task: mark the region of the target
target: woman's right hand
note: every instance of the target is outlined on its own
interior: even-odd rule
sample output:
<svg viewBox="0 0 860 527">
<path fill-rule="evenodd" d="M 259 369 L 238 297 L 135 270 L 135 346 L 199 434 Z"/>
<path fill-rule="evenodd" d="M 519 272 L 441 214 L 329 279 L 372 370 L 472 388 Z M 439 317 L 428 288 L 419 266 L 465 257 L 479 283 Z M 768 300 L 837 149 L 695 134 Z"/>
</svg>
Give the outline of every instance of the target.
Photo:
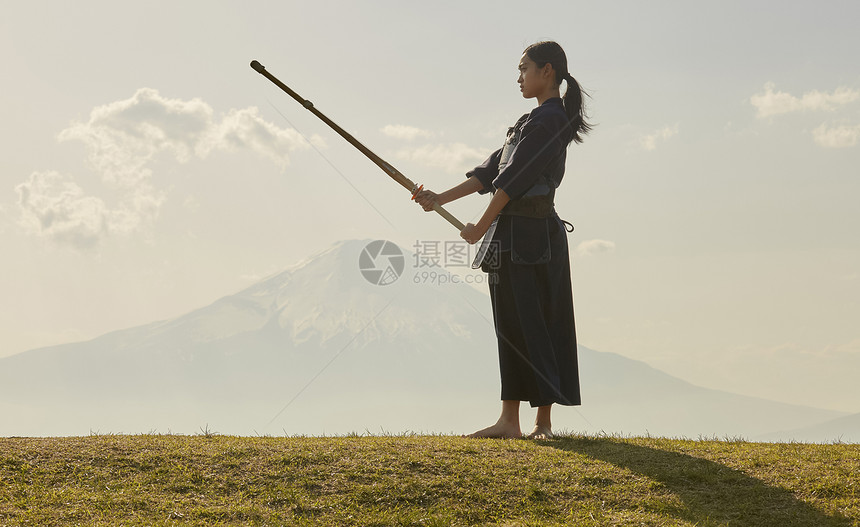
<svg viewBox="0 0 860 527">
<path fill-rule="evenodd" d="M 415 196 L 414 199 L 425 211 L 432 211 L 435 205 L 438 201 L 438 196 L 436 193 L 426 189 L 419 191 Z"/>
</svg>

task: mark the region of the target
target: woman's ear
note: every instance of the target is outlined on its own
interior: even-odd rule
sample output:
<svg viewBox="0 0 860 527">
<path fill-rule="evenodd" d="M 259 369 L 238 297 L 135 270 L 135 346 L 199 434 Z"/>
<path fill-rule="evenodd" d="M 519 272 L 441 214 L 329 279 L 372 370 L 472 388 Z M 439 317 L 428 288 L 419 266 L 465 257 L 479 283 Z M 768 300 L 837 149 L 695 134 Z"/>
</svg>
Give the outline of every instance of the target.
<svg viewBox="0 0 860 527">
<path fill-rule="evenodd" d="M 542 69 L 542 75 L 545 77 L 551 78 L 551 79 L 555 80 L 555 72 L 553 67 L 551 63 L 547 62 Z"/>
</svg>

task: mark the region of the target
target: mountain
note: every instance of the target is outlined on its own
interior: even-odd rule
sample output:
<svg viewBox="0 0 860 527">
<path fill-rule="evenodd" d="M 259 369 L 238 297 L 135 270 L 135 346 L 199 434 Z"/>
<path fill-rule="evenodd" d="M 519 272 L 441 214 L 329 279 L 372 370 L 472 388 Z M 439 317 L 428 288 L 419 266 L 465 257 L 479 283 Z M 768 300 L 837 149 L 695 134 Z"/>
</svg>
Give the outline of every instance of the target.
<svg viewBox="0 0 860 527">
<path fill-rule="evenodd" d="M 767 434 L 758 438 L 764 441 L 780 441 L 788 439 L 803 442 L 817 442 L 821 443 L 834 442 L 856 443 L 860 442 L 860 413 L 837 418 L 820 424 Z"/>
<path fill-rule="evenodd" d="M 790 432 L 773 433 L 777 430 L 787 430 L 800 426 L 814 426 L 846 414 L 840 412 L 778 402 L 700 387 L 655 369 L 643 362 L 630 359 L 617 354 L 591 351 L 580 346 L 580 365 L 584 394 L 582 411 L 589 422 L 588 429 L 635 435 L 645 434 L 680 437 L 734 438 L 739 437 L 751 440 L 786 441 L 794 439 Z"/>
<path fill-rule="evenodd" d="M 90 341 L 43 348 L 0 359 L 0 435 L 76 435 L 94 432 L 193 432 L 205 429 L 234 434 L 331 434 L 357 432 L 468 432 L 494 421 L 499 411 L 499 386 L 494 332 L 488 296 L 439 268 L 418 267 L 416 257 L 389 243 L 354 240 L 340 243 L 250 287 L 180 317 L 107 334 Z M 697 387 L 637 361 L 580 347 L 583 407 L 557 409 L 554 413 L 555 428 L 574 431 L 681 436 L 751 437 L 823 423 L 845 414 L 785 404 Z M 534 418 L 523 411 L 524 422 Z"/>
<path fill-rule="evenodd" d="M 412 397 L 418 406 L 434 400 L 429 394 L 456 386 L 489 394 L 494 390 L 493 350 L 485 345 L 487 333 L 492 333 L 492 320 L 487 318 L 486 296 L 463 284 L 429 285 L 405 275 L 390 285 L 376 285 L 363 278 L 358 260 L 370 240 L 344 242 L 240 292 L 178 318 L 111 333 L 89 341 L 34 350 L 0 360 L 0 404 L 21 409 L 15 422 L 3 418 L 0 434 L 79 434 L 91 431 L 194 430 L 201 426 L 220 426 L 219 431 L 312 433 L 373 430 L 406 422 L 387 417 L 408 412 L 416 428 L 423 424 L 406 406 Z M 450 414 L 446 397 L 428 413 Z M 295 400 L 270 428 L 267 423 L 295 396 Z M 352 404 L 370 405 L 369 411 L 359 412 Z M 371 421 L 363 417 L 370 412 L 378 417 Z"/>
</svg>

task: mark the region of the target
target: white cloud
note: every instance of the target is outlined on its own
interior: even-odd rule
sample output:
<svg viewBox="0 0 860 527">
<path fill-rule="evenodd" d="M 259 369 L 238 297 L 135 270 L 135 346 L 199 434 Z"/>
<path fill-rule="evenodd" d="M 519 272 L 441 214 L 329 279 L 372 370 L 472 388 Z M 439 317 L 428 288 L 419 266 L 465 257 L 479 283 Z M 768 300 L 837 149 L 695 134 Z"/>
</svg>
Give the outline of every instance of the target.
<svg viewBox="0 0 860 527">
<path fill-rule="evenodd" d="M 589 256 L 597 254 L 613 252 L 616 246 L 614 242 L 606 240 L 596 239 L 584 241 L 577 245 L 576 250 L 577 253 L 584 256 Z"/>
<path fill-rule="evenodd" d="M 257 107 L 251 107 L 240 110 L 231 110 L 220 123 L 211 127 L 204 136 L 200 138 L 196 148 L 197 154 L 203 157 L 213 150 L 221 149 L 232 150 L 247 148 L 266 156 L 283 168 L 290 162 L 286 152 L 301 148 L 305 148 L 309 145 L 298 132 L 292 129 L 282 129 L 260 117 Z M 321 138 L 315 136 L 310 139 L 316 146 L 325 146 Z"/>
<path fill-rule="evenodd" d="M 856 146 L 860 141 L 860 125 L 852 126 L 841 125 L 841 126 L 830 127 L 823 123 L 812 132 L 815 143 L 826 148 L 844 148 Z"/>
<path fill-rule="evenodd" d="M 642 148 L 648 151 L 652 151 L 656 149 L 659 142 L 665 141 L 679 134 L 679 122 L 674 125 L 672 126 L 666 126 L 651 133 L 640 137 L 639 144 Z"/>
<path fill-rule="evenodd" d="M 483 150 L 473 148 L 461 143 L 451 143 L 447 144 L 426 145 L 411 149 L 405 149 L 398 152 L 397 157 L 419 162 L 428 166 L 440 168 L 450 173 L 464 173 L 484 161 L 488 153 Z"/>
<path fill-rule="evenodd" d="M 77 123 L 59 134 L 60 141 L 80 139 L 89 147 L 91 161 L 107 180 L 121 184 L 133 184 L 151 175 L 146 166 L 158 152 L 171 152 L 179 162 L 186 162 L 194 155 L 204 158 L 214 150 L 233 150 L 239 148 L 248 148 L 266 156 L 283 166 L 289 162 L 286 152 L 309 146 L 296 130 L 282 129 L 260 117 L 258 109 L 254 107 L 231 111 L 218 122 L 212 107 L 198 98 L 189 100 L 169 99 L 161 96 L 158 91 L 150 88 L 141 88 L 131 98 L 94 108 L 87 123 Z"/>
<path fill-rule="evenodd" d="M 69 177 L 54 171 L 32 173 L 26 181 L 16 186 L 19 198 L 18 203 L 22 213 L 21 222 L 32 232 L 58 243 L 84 250 L 95 247 L 102 238 L 111 233 L 126 234 L 139 229 L 144 222 L 153 221 L 164 198 L 145 184 L 127 196 L 114 208 L 109 208 L 102 199 L 88 195 Z"/>
<path fill-rule="evenodd" d="M 384 135 L 398 139 L 409 140 L 413 140 L 419 137 L 424 138 L 429 138 L 435 135 L 433 132 L 410 126 L 404 125 L 387 125 L 381 129 Z"/>
<path fill-rule="evenodd" d="M 35 232 L 59 242 L 64 242 L 80 248 L 92 247 L 103 234 L 106 228 L 106 206 L 101 199 L 85 195 L 82 189 L 72 181 L 56 172 L 33 172 L 27 180 L 16 187 L 19 197 L 18 202 L 24 214 L 22 220 Z"/>
<path fill-rule="evenodd" d="M 833 356 L 850 355 L 860 357 L 860 339 L 855 339 L 855 340 L 830 347 L 827 351 Z"/>
<path fill-rule="evenodd" d="M 823 359 L 849 356 L 853 357 L 860 358 L 860 339 L 856 339 L 846 342 L 831 343 L 812 348 L 789 342 L 762 348 L 755 350 L 747 349 L 741 350 L 745 353 L 752 351 L 769 359 L 773 357 L 783 358 L 790 357 L 799 358 L 804 357 L 816 359 Z"/>
<path fill-rule="evenodd" d="M 93 109 L 88 122 L 76 123 L 58 134 L 61 141 L 80 140 L 89 148 L 89 160 L 101 174 L 105 181 L 123 186 L 133 186 L 150 177 L 152 173 L 146 166 L 159 151 L 171 151 L 180 162 L 188 161 L 198 141 L 212 125 L 214 111 L 209 105 L 198 99 L 187 101 L 162 98 L 155 89 L 141 88 L 129 99 L 113 102 Z"/>
<path fill-rule="evenodd" d="M 161 153 L 168 153 L 180 163 L 188 162 L 192 157 L 205 158 L 213 151 L 247 149 L 266 156 L 283 168 L 289 163 L 288 152 L 310 146 L 297 131 L 281 128 L 261 118 L 256 107 L 230 111 L 219 120 L 211 106 L 197 98 L 186 100 L 165 98 L 152 88 L 141 88 L 132 97 L 93 108 L 88 121 L 74 124 L 58 134 L 59 141 L 81 141 L 88 149 L 88 158 L 106 186 L 117 196 L 115 206 L 108 206 L 103 199 L 86 193 L 72 178 L 53 171 L 32 173 L 26 181 L 17 186 L 22 221 L 32 232 L 57 242 L 83 249 L 95 246 L 99 240 L 110 234 L 129 234 L 154 221 L 165 198 L 165 194 L 152 186 L 151 161 Z M 315 136 L 311 141 L 321 146 L 321 140 Z"/>
<path fill-rule="evenodd" d="M 753 95 L 750 99 L 751 104 L 757 108 L 757 118 L 764 118 L 793 112 L 818 110 L 831 111 L 838 106 L 850 103 L 860 98 L 860 91 L 850 89 L 846 87 L 839 87 L 831 93 L 822 92 L 815 90 L 806 93 L 799 97 L 794 96 L 786 92 L 775 91 L 775 83 L 769 82 L 764 85 L 764 93 Z"/>
</svg>

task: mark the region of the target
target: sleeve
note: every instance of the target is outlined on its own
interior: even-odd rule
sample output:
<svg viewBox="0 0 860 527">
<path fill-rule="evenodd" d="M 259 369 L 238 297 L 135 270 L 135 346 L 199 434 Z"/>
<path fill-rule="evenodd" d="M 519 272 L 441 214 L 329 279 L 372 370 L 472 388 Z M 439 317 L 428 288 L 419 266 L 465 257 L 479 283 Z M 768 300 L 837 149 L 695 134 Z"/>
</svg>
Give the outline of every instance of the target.
<svg viewBox="0 0 860 527">
<path fill-rule="evenodd" d="M 505 191 L 511 199 L 517 199 L 527 192 L 537 181 L 551 161 L 557 157 L 560 143 L 557 134 L 552 134 L 548 128 L 542 123 L 527 123 L 523 129 L 522 136 L 512 153 L 506 165 L 492 182 L 494 187 Z"/>
<path fill-rule="evenodd" d="M 483 163 L 472 170 L 466 173 L 466 178 L 475 177 L 483 184 L 483 189 L 479 191 L 479 195 L 494 191 L 492 183 L 494 179 L 498 176 L 499 170 L 499 166 L 502 150 L 501 148 L 489 156 Z"/>
</svg>

